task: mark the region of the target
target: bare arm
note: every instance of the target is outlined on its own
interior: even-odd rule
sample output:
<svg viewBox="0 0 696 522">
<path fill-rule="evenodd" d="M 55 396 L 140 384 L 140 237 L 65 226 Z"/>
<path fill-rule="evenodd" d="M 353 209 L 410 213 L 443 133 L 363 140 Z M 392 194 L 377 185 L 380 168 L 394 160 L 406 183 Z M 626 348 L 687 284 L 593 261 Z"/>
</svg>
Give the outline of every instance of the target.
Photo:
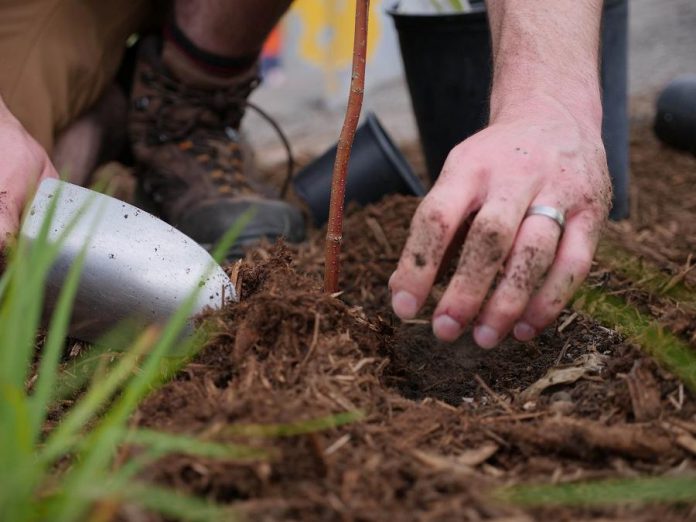
<svg viewBox="0 0 696 522">
<path fill-rule="evenodd" d="M 414 317 L 427 298 L 446 249 L 460 226 L 472 212 L 477 214 L 468 232 L 456 272 L 433 315 L 433 331 L 442 340 L 454 340 L 470 325 L 474 325 L 474 338 L 481 347 L 492 348 L 512 330 L 519 340 L 528 340 L 554 320 L 588 273 L 600 230 L 608 211 L 610 187 L 601 135 L 601 108 L 598 74 L 598 45 L 602 0 L 489 0 L 488 5 L 493 37 L 494 73 L 489 127 L 455 147 L 449 156 L 438 181 L 418 209 L 411 225 L 411 232 L 398 267 L 391 280 L 394 311 L 402 318 Z M 567 224 L 563 234 L 556 222 L 542 216 L 524 217 L 532 205 L 554 206 L 566 214 Z M 499 271 L 504 274 L 488 301 L 484 302 Z"/>
<path fill-rule="evenodd" d="M 588 123 L 598 128 L 601 124 L 601 106 L 599 84 L 599 34 L 603 0 L 490 0 L 488 6 L 493 45 L 494 77 L 491 101 L 491 120 L 526 109 L 530 99 L 539 96 L 554 99 L 572 113 L 586 117 Z"/>
</svg>

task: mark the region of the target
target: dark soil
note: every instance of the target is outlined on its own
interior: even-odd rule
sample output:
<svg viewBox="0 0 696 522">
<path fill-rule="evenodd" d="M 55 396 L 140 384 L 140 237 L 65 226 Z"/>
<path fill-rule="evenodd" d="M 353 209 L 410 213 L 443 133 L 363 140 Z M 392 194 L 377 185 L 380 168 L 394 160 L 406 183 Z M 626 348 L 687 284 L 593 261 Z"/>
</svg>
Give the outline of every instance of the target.
<svg viewBox="0 0 696 522">
<path fill-rule="evenodd" d="M 136 418 L 139 425 L 269 449 L 273 456 L 265 462 L 225 462 L 171 455 L 148 470 L 151 479 L 234 506 L 251 520 L 463 520 L 478 521 L 581 520 L 682 521 L 696 518 L 695 506 L 623 506 L 599 509 L 568 508 L 524 509 L 499 503 L 491 493 L 500 486 L 537 481 L 563 483 L 595 478 L 682 473 L 696 470 L 694 450 L 688 442 L 696 437 L 696 398 L 677 380 L 617 334 L 569 310 L 535 342 L 525 345 L 511 341 L 490 352 L 476 348 L 466 334 L 457 344 L 436 343 L 430 332 L 426 315 L 444 288 L 437 284 L 421 319 L 401 324 L 390 311 L 386 283 L 396 265 L 417 200 L 393 196 L 378 205 L 352 211 L 346 221 L 341 294 L 337 299 L 321 293 L 322 233 L 317 231 L 308 245 L 292 250 L 282 246 L 255 249 L 233 272 L 242 300 L 206 318 L 215 332 L 205 350 L 175 380 L 149 397 Z M 639 188 L 656 182 L 654 172 L 680 172 L 691 181 L 670 204 L 684 204 L 680 213 L 669 213 L 679 233 L 689 234 L 694 225 L 691 203 L 696 201 L 696 162 L 660 147 L 643 128 L 634 135 L 634 174 Z M 234 426 L 301 422 L 355 410 L 365 414 L 360 421 L 307 434 L 267 438 L 242 433 Z M 660 238 L 658 226 L 640 216 L 664 195 L 647 187 L 636 207 L 633 220 L 622 228 L 622 245 L 643 245 L 630 237 L 648 229 L 647 238 Z M 691 245 L 676 238 L 665 245 L 664 268 L 667 272 L 687 260 Z M 583 368 L 576 380 L 542 389 L 537 382 L 551 370 Z M 591 279 L 595 285 L 627 284 L 597 266 Z M 650 295 L 643 300 L 635 289 L 635 302 L 650 312 Z M 679 303 L 664 301 L 661 312 Z"/>
</svg>

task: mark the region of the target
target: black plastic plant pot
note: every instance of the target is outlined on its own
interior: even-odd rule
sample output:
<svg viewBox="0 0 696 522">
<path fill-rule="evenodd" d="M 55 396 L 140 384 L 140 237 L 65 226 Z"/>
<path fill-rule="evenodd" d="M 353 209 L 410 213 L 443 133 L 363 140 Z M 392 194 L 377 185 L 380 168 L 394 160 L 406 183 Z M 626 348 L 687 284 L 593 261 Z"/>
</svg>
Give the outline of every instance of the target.
<svg viewBox="0 0 696 522">
<path fill-rule="evenodd" d="M 364 122 L 357 130 L 351 154 L 346 185 L 346 203 L 356 202 L 362 205 L 376 202 L 390 194 L 399 194 L 419 196 L 425 195 L 425 189 L 406 160 L 385 131 L 374 113 L 368 113 Z M 320 226 L 327 222 L 329 209 L 333 168 L 336 154 L 336 145 L 300 171 L 293 180 L 294 191 L 309 206 L 315 225 Z"/>
<path fill-rule="evenodd" d="M 670 146 L 679 149 L 689 151 L 696 154 L 696 74 L 681 76 L 672 81 L 660 94 L 657 101 L 657 109 L 654 129 L 657 136 L 661 141 Z"/>
<path fill-rule="evenodd" d="M 398 34 L 402 57 L 413 108 L 430 177 L 436 179 L 450 150 L 464 139 L 483 128 L 487 123 L 489 108 L 489 92 L 492 72 L 490 35 L 485 7 L 478 4 L 471 13 L 413 14 L 398 12 L 398 1 L 388 12 L 393 18 Z"/>
<path fill-rule="evenodd" d="M 629 4 L 628 0 L 606 0 L 602 22 L 601 77 L 603 116 L 603 125 L 602 132 L 609 170 L 613 186 L 613 201 L 610 218 L 614 220 L 626 219 L 629 215 L 629 186 L 630 178 L 629 155 L 628 79 L 628 20 Z"/>
<path fill-rule="evenodd" d="M 430 177 L 436 180 L 451 149 L 462 141 L 483 128 L 487 123 L 492 72 L 490 32 L 484 2 L 472 2 L 473 11 L 467 13 L 413 14 L 399 12 L 397 1 L 388 12 L 393 18 L 398 34 L 402 57 L 413 108 Z M 614 202 L 611 215 L 614 220 L 628 217 L 629 173 L 628 149 L 627 70 L 628 0 L 606 0 L 602 26 L 602 83 L 604 114 L 603 135 L 614 192 Z"/>
</svg>

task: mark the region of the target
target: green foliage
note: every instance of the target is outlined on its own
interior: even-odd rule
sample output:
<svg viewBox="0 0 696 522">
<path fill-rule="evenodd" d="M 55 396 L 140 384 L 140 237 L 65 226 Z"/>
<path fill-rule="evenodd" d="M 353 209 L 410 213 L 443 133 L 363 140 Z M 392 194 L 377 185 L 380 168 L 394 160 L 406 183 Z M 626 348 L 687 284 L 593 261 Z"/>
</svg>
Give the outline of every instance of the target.
<svg viewBox="0 0 696 522">
<path fill-rule="evenodd" d="M 647 353 L 655 358 L 659 363 L 679 377 L 691 390 L 696 391 L 696 355 L 686 342 L 667 330 L 655 320 L 647 316 L 617 296 L 608 294 L 599 289 L 583 286 L 577 295 L 577 299 L 574 306 L 581 309 L 606 326 L 618 331 L 640 346 Z"/>
<path fill-rule="evenodd" d="M 607 240 L 602 240 L 598 248 L 596 258 L 602 266 L 630 280 L 633 287 L 657 296 L 670 298 L 692 311 L 696 312 L 696 294 L 682 283 L 686 271 L 670 277 L 656 265 L 629 252 Z"/>
<path fill-rule="evenodd" d="M 430 3 L 437 12 L 459 12 L 467 10 L 470 6 L 468 1 L 458 0 L 430 0 Z"/>
<path fill-rule="evenodd" d="M 603 480 L 591 482 L 553 485 L 525 485 L 506 488 L 497 492 L 496 497 L 503 501 L 526 506 L 550 506 L 554 505 L 579 506 L 595 506 L 634 503 L 642 504 L 649 503 L 665 503 L 696 502 L 696 477 L 659 477 Z"/>
<path fill-rule="evenodd" d="M 174 452 L 213 458 L 243 460 L 264 458 L 266 453 L 250 448 L 131 428 L 128 424 L 130 417 L 146 394 L 164 382 L 203 346 L 204 334 L 183 340 L 181 335 L 194 304 L 195 294 L 191 295 L 166 326 L 150 328 L 136 334 L 124 330 L 107 337 L 105 345 L 92 351 L 83 359 L 72 364 L 67 373 L 61 373 L 60 362 L 84 257 L 84 250 L 72 266 L 52 316 L 39 359 L 35 362 L 37 332 L 41 318 L 46 278 L 62 243 L 71 231 L 69 226 L 54 243 L 48 239 L 49 225 L 54 214 L 58 194 L 53 201 L 38 237 L 32 244 L 20 240 L 11 254 L 7 269 L 0 279 L 0 426 L 0 511 L 3 519 L 18 522 L 45 520 L 72 521 L 83 519 L 100 506 L 132 502 L 183 520 L 229 520 L 233 515 L 229 510 L 200 499 L 192 499 L 168 490 L 138 483 L 134 480 L 143 467 L 160 457 Z M 57 401 L 84 388 L 74 405 L 62 414 L 56 426 L 48 429 L 47 412 L 56 411 Z M 114 466 L 114 457 L 126 447 L 137 447 L 138 456 L 119 468 Z M 226 236 L 217 250 L 218 255 L 227 251 L 245 223 L 242 219 Z"/>
<path fill-rule="evenodd" d="M 206 343 L 205 327 L 186 339 L 182 335 L 196 299 L 194 291 L 164 327 L 151 326 L 143 331 L 127 324 L 112 332 L 80 358 L 61 368 L 61 359 L 84 258 L 84 250 L 73 265 L 56 304 L 39 358 L 35 361 L 37 333 L 42 312 L 45 285 L 49 270 L 72 226 L 68 226 L 55 243 L 48 239 L 49 226 L 60 194 L 55 195 L 38 237 L 31 245 L 20 239 L 11 255 L 7 269 L 0 279 L 0 448 L 0 511 L 2 520 L 68 522 L 85 519 L 111 520 L 123 503 L 134 504 L 178 520 L 202 521 L 235 520 L 235 513 L 228 508 L 139 481 L 139 472 L 162 457 L 174 453 L 231 461 L 257 461 L 272 456 L 266 451 L 246 446 L 136 428 L 128 422 L 142 400 L 150 392 L 168 381 Z M 296 436 L 345 424 L 363 418 L 358 411 L 308 421 L 283 425 L 229 427 L 228 435 Z M 250 213 L 225 234 L 212 256 L 221 260 L 250 219 Z M 63 412 L 58 409 L 64 399 L 71 399 L 72 406 Z M 59 416 L 57 424 L 50 426 L 49 411 Z"/>
</svg>

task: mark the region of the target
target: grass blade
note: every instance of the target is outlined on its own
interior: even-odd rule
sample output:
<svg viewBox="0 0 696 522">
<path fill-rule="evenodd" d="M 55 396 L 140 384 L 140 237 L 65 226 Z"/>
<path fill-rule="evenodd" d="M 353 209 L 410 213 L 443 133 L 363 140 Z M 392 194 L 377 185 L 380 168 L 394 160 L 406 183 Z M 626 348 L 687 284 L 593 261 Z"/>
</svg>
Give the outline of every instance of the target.
<svg viewBox="0 0 696 522">
<path fill-rule="evenodd" d="M 696 355 L 689 345 L 667 330 L 655 320 L 647 316 L 617 296 L 610 295 L 598 289 L 584 286 L 578 291 L 574 307 L 582 310 L 604 325 L 618 331 L 640 346 L 647 353 L 655 358 L 667 369 L 679 377 L 691 390 L 696 392 Z"/>
<path fill-rule="evenodd" d="M 165 433 L 151 430 L 140 429 L 129 432 L 125 439 L 125 443 L 143 447 L 150 451 L 163 454 L 179 453 L 206 458 L 210 458 L 241 461 L 242 460 L 257 460 L 269 457 L 267 451 L 237 444 L 212 442 L 185 435 Z"/>
<path fill-rule="evenodd" d="M 31 411 L 35 433 L 38 434 L 46 417 L 57 380 L 59 362 L 73 308 L 73 304 L 80 280 L 85 258 L 86 250 L 86 245 L 70 269 L 68 276 L 62 289 L 55 309 L 51 321 L 43 350 L 38 372 L 38 376 L 31 402 Z"/>
<path fill-rule="evenodd" d="M 119 505 L 131 503 L 159 513 L 176 520 L 191 522 L 213 522 L 228 521 L 233 522 L 237 519 L 232 508 L 220 506 L 199 498 L 191 497 L 176 491 L 150 485 L 143 482 L 132 482 L 117 488 L 108 483 L 102 488 L 96 488 L 92 485 L 82 492 L 85 498 L 80 500 L 102 501 L 106 503 L 106 508 L 112 515 Z"/>
<path fill-rule="evenodd" d="M 147 351 L 152 347 L 158 337 L 158 328 L 153 326 L 149 328 L 143 333 L 130 351 L 125 354 L 114 368 L 98 386 L 92 386 L 74 408 L 64 417 L 59 425 L 49 438 L 42 453 L 42 458 L 50 462 L 69 451 L 76 444 L 77 436 L 83 428 L 103 408 L 106 403 L 136 369 L 139 362 Z"/>
<path fill-rule="evenodd" d="M 549 506 L 554 505 L 577 506 L 596 506 L 631 503 L 663 503 L 692 502 L 696 501 L 696 476 L 686 477 L 658 477 L 608 480 L 582 483 L 551 485 L 522 485 L 500 490 L 494 495 L 500 500 L 525 506 Z"/>
</svg>

